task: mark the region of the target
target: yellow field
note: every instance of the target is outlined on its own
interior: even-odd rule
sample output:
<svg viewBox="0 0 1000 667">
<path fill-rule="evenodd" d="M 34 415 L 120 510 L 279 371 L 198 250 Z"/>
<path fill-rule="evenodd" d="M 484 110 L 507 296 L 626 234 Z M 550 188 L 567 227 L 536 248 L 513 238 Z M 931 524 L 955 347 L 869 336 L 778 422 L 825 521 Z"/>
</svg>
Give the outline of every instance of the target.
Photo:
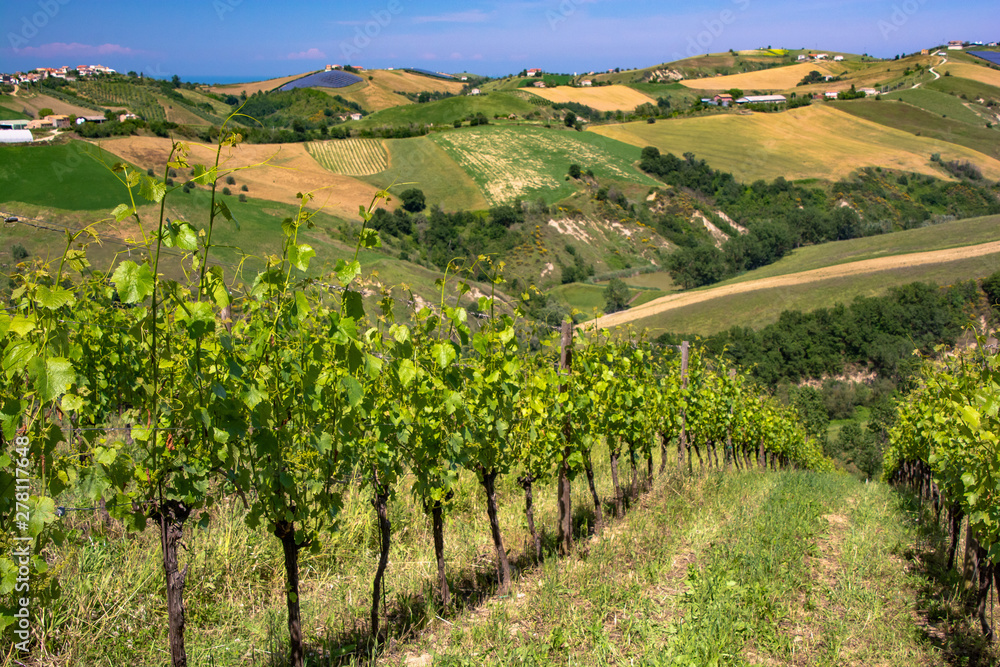
<svg viewBox="0 0 1000 667">
<path fill-rule="evenodd" d="M 963 63 L 950 63 L 950 62 L 939 68 L 934 68 L 943 75 L 946 72 L 950 72 L 952 76 L 962 77 L 995 86 L 1000 87 L 1000 71 L 978 65 Z"/>
<path fill-rule="evenodd" d="M 96 115 L 102 114 L 92 109 L 71 104 L 50 96 L 42 94 L 25 95 L 22 88 L 20 94 L 10 100 L 12 108 L 26 108 L 37 116 L 39 111 L 44 108 L 51 108 L 55 114 L 69 115 L 74 114 L 79 116 Z"/>
<path fill-rule="evenodd" d="M 214 93 L 239 95 L 244 90 L 248 96 L 261 91 L 269 91 L 292 81 L 303 77 L 313 72 L 307 72 L 258 82 L 231 84 L 210 87 L 209 90 Z"/>
<path fill-rule="evenodd" d="M 351 176 L 372 175 L 386 170 L 388 166 L 387 154 L 384 146 L 380 140 L 371 138 L 355 138 L 351 139 L 306 143 L 306 150 L 325 168 L 335 173 Z"/>
<path fill-rule="evenodd" d="M 316 197 L 308 204 L 311 209 L 325 208 L 329 213 L 349 219 L 356 219 L 359 203 L 371 202 L 378 188 L 351 177 L 332 173 L 322 168 L 300 143 L 278 145 L 270 144 L 243 144 L 223 150 L 220 168 L 226 170 L 253 165 L 268 164 L 240 171 L 238 175 L 240 182 L 248 184 L 251 197 L 297 205 L 301 202 L 295 194 L 301 192 L 314 192 Z M 172 145 L 171 139 L 155 137 L 125 137 L 105 139 L 95 142 L 107 151 L 143 168 L 152 167 L 161 168 L 169 156 Z M 190 163 L 212 164 L 215 159 L 214 148 L 190 141 Z"/>
<path fill-rule="evenodd" d="M 640 147 L 653 146 L 676 155 L 692 152 L 718 169 L 733 173 L 740 181 L 749 182 L 761 178 L 769 180 L 782 176 L 790 180 L 811 178 L 837 180 L 864 166 L 878 166 L 926 174 L 941 178 L 951 178 L 930 161 L 931 154 L 938 153 L 946 160 L 968 160 L 979 166 L 986 177 L 992 180 L 1000 179 L 1000 161 L 973 150 L 939 140 L 918 136 L 861 119 L 821 104 L 780 113 L 766 114 L 730 114 L 659 122 L 655 124 L 635 123 L 597 127 L 591 131 Z"/>
<path fill-rule="evenodd" d="M 530 88 L 529 92 L 555 103 L 575 102 L 589 106 L 599 111 L 631 110 L 644 103 L 656 103 L 652 98 L 631 88 L 619 85 L 611 85 L 592 88 L 579 88 L 564 86 L 542 89 Z"/>
<path fill-rule="evenodd" d="M 734 75 L 685 80 L 679 82 L 688 88 L 703 90 L 726 90 L 737 88 L 747 91 L 762 90 L 784 90 L 795 87 L 809 72 L 814 70 L 826 75 L 839 75 L 848 69 L 841 63 L 821 62 L 804 63 Z"/>
</svg>

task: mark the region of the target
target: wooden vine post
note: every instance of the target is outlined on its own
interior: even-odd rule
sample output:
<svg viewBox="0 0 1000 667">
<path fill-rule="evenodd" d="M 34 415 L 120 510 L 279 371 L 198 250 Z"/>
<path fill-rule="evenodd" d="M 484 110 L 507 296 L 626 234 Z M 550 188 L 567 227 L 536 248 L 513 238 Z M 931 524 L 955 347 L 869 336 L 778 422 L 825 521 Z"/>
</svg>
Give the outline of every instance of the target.
<svg viewBox="0 0 1000 667">
<path fill-rule="evenodd" d="M 727 472 L 731 470 L 735 456 L 734 455 L 732 441 L 732 417 L 734 410 L 734 406 L 730 404 L 729 411 L 730 418 L 727 426 L 726 445 L 724 456 L 725 460 L 725 468 Z M 729 369 L 729 377 L 731 381 L 735 381 L 737 373 L 735 368 Z"/>
<path fill-rule="evenodd" d="M 677 447 L 678 459 L 677 463 L 678 469 L 682 471 L 685 453 L 688 452 L 687 434 L 686 429 L 687 422 L 686 418 L 687 414 L 686 407 L 681 409 L 681 428 Z M 690 345 L 688 341 L 683 341 L 680 346 L 681 356 L 681 386 L 682 392 L 687 389 L 688 380 L 687 371 L 688 369 Z"/>
<path fill-rule="evenodd" d="M 559 526 L 558 535 L 559 553 L 564 556 L 570 553 L 572 546 L 572 527 L 571 486 L 569 476 L 569 466 L 570 448 L 568 444 L 563 449 L 559 472 L 558 487 Z M 572 359 L 573 324 L 565 320 L 562 325 L 561 334 L 559 372 L 564 380 L 559 392 L 566 392 Z M 568 416 L 563 423 L 564 438 L 566 443 L 570 442 L 571 435 L 570 430 L 572 428 Z"/>
</svg>

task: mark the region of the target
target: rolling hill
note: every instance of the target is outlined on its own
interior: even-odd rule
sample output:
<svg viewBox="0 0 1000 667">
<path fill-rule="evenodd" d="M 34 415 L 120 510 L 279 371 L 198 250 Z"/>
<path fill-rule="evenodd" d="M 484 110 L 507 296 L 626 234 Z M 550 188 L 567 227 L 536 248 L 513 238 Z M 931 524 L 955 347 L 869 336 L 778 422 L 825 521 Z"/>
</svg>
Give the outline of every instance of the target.
<svg viewBox="0 0 1000 667">
<path fill-rule="evenodd" d="M 605 328 L 631 324 L 659 333 L 666 331 L 709 335 L 736 325 L 759 327 L 774 321 L 783 310 L 811 310 L 851 301 L 855 296 L 870 296 L 883 293 L 890 287 L 918 281 L 946 284 L 983 277 L 1000 269 L 1000 241 L 996 231 L 1000 215 L 899 232 L 885 236 L 849 240 L 799 249 L 773 265 L 746 274 L 734 280 L 703 289 L 667 295 L 628 310 L 602 317 L 585 325 Z"/>
<path fill-rule="evenodd" d="M 846 176 L 859 167 L 880 166 L 947 178 L 946 174 L 929 160 L 935 152 L 950 160 L 969 160 L 978 165 L 989 179 L 1000 179 L 1000 160 L 977 151 L 937 139 L 921 136 L 862 119 L 825 104 L 814 105 L 777 114 L 730 114 L 674 120 L 652 124 L 639 122 L 595 127 L 592 132 L 641 147 L 651 146 L 679 155 L 691 151 L 717 168 L 733 173 L 740 181 L 777 178 L 834 180 Z"/>
<path fill-rule="evenodd" d="M 655 104 L 656 100 L 632 88 L 619 85 L 592 87 L 578 87 L 562 86 L 542 89 L 536 88 L 529 89 L 529 92 L 554 103 L 564 103 L 571 102 L 585 105 L 600 111 L 631 110 L 644 103 L 651 103 Z"/>
</svg>

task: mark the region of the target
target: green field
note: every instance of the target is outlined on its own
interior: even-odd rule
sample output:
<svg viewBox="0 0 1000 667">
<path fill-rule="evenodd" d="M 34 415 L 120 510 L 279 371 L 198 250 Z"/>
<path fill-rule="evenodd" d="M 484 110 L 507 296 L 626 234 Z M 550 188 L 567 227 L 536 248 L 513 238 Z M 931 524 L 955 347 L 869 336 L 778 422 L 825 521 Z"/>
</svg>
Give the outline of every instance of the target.
<svg viewBox="0 0 1000 667">
<path fill-rule="evenodd" d="M 888 234 L 827 243 L 799 248 L 775 263 L 718 284 L 723 285 L 795 273 L 867 259 L 974 245 L 1000 240 L 1000 216 L 986 216 L 972 219 L 961 220 Z"/>
<path fill-rule="evenodd" d="M 965 106 L 961 99 L 947 93 L 923 88 L 918 88 L 890 93 L 882 96 L 884 100 L 899 100 L 946 118 L 951 118 L 976 126 L 983 126 L 985 122 L 984 118 L 971 109 Z"/>
<path fill-rule="evenodd" d="M 833 101 L 826 103 L 832 107 L 858 117 L 913 134 L 948 142 L 967 147 L 995 158 L 1000 158 L 1000 128 L 986 129 L 985 123 L 973 125 L 951 118 L 943 118 L 939 115 L 911 105 L 899 102 L 886 104 L 885 101 L 867 100 Z"/>
<path fill-rule="evenodd" d="M 1000 270 L 1000 253 L 937 264 L 904 268 L 859 275 L 833 278 L 797 285 L 758 290 L 746 293 L 723 296 L 707 301 L 671 310 L 633 322 L 635 326 L 647 328 L 653 336 L 665 332 L 675 332 L 708 335 L 737 326 L 759 328 L 776 321 L 784 310 L 810 311 L 842 303 L 847 304 L 859 296 L 873 296 L 885 293 L 889 288 L 916 282 L 927 282 L 943 285 L 949 285 L 964 280 L 979 279 Z"/>
<path fill-rule="evenodd" d="M 18 107 L 16 99 L 4 96 L 0 98 L 0 120 L 29 120 L 33 117 L 23 113 Z"/>
<path fill-rule="evenodd" d="M 66 144 L 18 146 L 0 146 L 0 203 L 13 201 L 74 211 L 109 211 L 120 203 L 124 189 L 115 175 L 96 158 L 99 152 L 93 145 L 78 141 L 72 141 Z M 111 164 L 119 160 L 105 153 L 105 161 Z"/>
<path fill-rule="evenodd" d="M 495 92 L 476 96 L 458 96 L 420 104 L 407 104 L 383 110 L 370 115 L 361 121 L 356 121 L 350 124 L 359 127 L 390 125 L 424 124 L 443 125 L 450 125 L 457 120 L 463 120 L 481 113 L 489 119 L 493 119 L 495 115 L 506 116 L 512 114 L 523 116 L 536 111 L 537 107 L 514 94 L 501 92 Z"/>
<path fill-rule="evenodd" d="M 482 126 L 433 135 L 431 139 L 472 176 L 490 204 L 506 203 L 518 198 L 534 199 L 541 198 L 550 204 L 572 194 L 580 187 L 578 183 L 567 179 L 567 169 L 575 162 L 585 171 L 591 168 L 599 180 L 638 182 L 645 185 L 657 185 L 656 181 L 638 171 L 632 164 L 638 160 L 640 151 L 635 147 L 591 133 L 517 126 Z"/>
<path fill-rule="evenodd" d="M 359 178 L 380 188 L 395 186 L 392 191 L 396 193 L 411 187 L 420 188 L 424 193 L 428 207 L 439 205 L 446 210 L 481 210 L 487 208 L 488 204 L 477 184 L 442 148 L 429 137 L 383 140 L 389 155 L 387 170 Z"/>
<path fill-rule="evenodd" d="M 988 84 L 956 76 L 944 76 L 937 80 L 923 84 L 925 88 L 958 96 L 965 95 L 968 101 L 974 101 L 978 99 L 993 100 L 1000 103 L 1000 87 L 993 86 Z"/>
<path fill-rule="evenodd" d="M 592 315 L 595 310 L 603 312 L 605 305 L 605 286 L 580 283 L 574 283 L 555 287 L 547 293 L 571 309 L 579 310 L 588 317 Z"/>
</svg>

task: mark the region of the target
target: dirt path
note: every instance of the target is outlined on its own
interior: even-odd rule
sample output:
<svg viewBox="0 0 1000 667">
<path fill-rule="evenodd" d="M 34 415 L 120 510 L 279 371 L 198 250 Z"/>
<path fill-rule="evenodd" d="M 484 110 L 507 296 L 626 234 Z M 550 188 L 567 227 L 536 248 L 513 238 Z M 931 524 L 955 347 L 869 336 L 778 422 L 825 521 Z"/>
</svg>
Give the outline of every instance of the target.
<svg viewBox="0 0 1000 667">
<path fill-rule="evenodd" d="M 943 56 L 941 58 L 941 62 L 936 65 L 936 66 L 928 68 L 928 71 L 933 74 L 935 78 L 934 80 L 940 79 L 941 75 L 935 71 L 934 67 L 939 67 L 943 65 L 947 62 L 947 58 Z M 913 89 L 919 88 L 923 84 L 922 83 L 916 83 L 913 87 Z"/>
<path fill-rule="evenodd" d="M 580 326 L 586 327 L 607 328 L 626 324 L 671 310 L 725 296 L 767 289 L 798 285 L 830 279 L 924 265 L 938 264 L 968 258 L 1000 253 L 1000 240 L 979 245 L 869 259 L 786 275 L 760 279 L 692 292 L 684 292 L 665 296 L 629 310 L 611 314 Z"/>
</svg>

